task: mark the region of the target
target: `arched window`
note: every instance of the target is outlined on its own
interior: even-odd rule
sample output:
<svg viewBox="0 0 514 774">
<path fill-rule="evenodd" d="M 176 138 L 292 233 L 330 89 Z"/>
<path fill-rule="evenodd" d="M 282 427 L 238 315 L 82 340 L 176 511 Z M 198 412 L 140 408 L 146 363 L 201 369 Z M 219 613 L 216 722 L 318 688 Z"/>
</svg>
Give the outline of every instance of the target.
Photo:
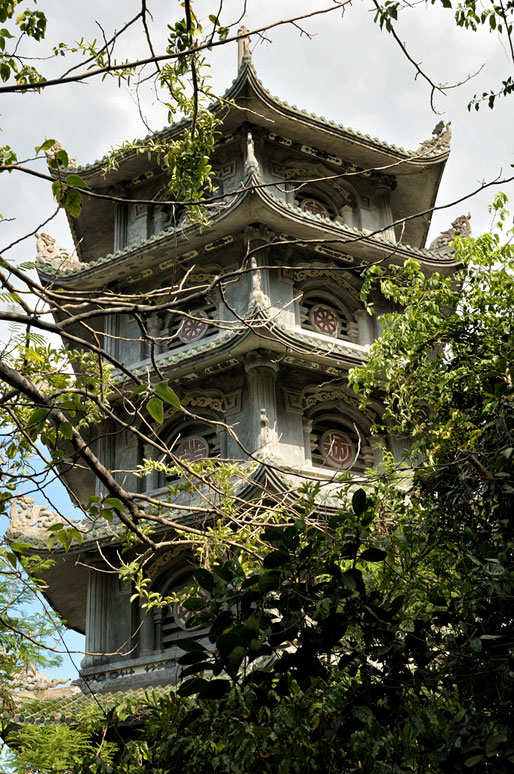
<svg viewBox="0 0 514 774">
<path fill-rule="evenodd" d="M 174 647 L 178 640 L 191 637 L 193 631 L 197 637 L 199 632 L 206 631 L 200 626 L 192 627 L 188 625 L 194 613 L 188 610 L 178 601 L 154 612 L 155 644 L 158 650 L 164 651 Z M 163 596 L 169 596 L 173 593 L 180 592 L 194 584 L 193 570 L 191 565 L 171 572 L 169 576 L 162 574 L 155 585 L 155 589 Z M 197 596 L 208 598 L 206 590 L 200 589 Z"/>
<path fill-rule="evenodd" d="M 310 446 L 309 452 L 313 467 L 322 468 L 329 472 L 334 471 L 343 472 L 348 471 L 355 475 L 362 474 L 366 468 L 371 467 L 374 463 L 374 455 L 368 441 L 369 431 L 362 422 L 353 416 L 356 412 L 347 409 L 340 401 L 333 405 L 317 406 L 308 416 L 308 438 Z"/>
<path fill-rule="evenodd" d="M 161 642 L 161 648 L 165 650 L 171 647 L 180 639 L 190 637 L 192 631 L 197 632 L 203 628 L 200 626 L 193 627 L 188 625 L 195 613 L 186 609 L 181 603 L 175 602 L 168 608 L 163 610 Z M 194 580 L 191 572 L 178 582 L 174 584 L 172 589 L 168 589 L 168 594 L 170 590 L 177 592 L 193 585 Z M 205 598 L 208 599 L 206 590 L 200 589 L 199 596 L 205 593 Z"/>
<path fill-rule="evenodd" d="M 166 312 L 154 315 L 148 320 L 147 329 L 154 342 L 154 354 L 160 354 L 172 351 L 189 344 L 195 344 L 201 340 L 207 339 L 215 335 L 218 331 L 218 327 L 210 322 L 217 319 L 218 311 L 216 305 L 211 301 L 206 300 L 190 308 L 183 308 L 180 315 L 174 312 Z M 150 353 L 150 343 L 146 341 L 146 358 Z"/>
<path fill-rule="evenodd" d="M 216 426 L 200 421 L 194 421 L 187 423 L 183 423 L 180 427 L 175 429 L 167 441 L 167 445 L 173 455 L 185 462 L 198 462 L 211 457 L 215 457 L 219 456 L 220 450 L 220 444 L 217 431 Z"/>
<path fill-rule="evenodd" d="M 318 286 L 304 291 L 299 305 L 300 313 L 300 323 L 301 327 L 319 334 L 325 335 L 335 339 L 358 341 L 358 326 L 347 306 L 333 293 L 321 290 Z"/>
</svg>

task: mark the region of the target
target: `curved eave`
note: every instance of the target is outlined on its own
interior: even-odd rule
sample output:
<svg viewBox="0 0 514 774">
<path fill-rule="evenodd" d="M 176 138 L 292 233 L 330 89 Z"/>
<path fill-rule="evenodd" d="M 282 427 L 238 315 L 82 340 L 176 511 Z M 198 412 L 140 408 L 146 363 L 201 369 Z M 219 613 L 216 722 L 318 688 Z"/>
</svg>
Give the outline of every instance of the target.
<svg viewBox="0 0 514 774">
<path fill-rule="evenodd" d="M 421 155 L 335 123 L 335 122 L 289 105 L 267 91 L 259 79 L 251 62 L 245 62 L 239 71 L 238 75 L 221 98 L 210 106 L 210 110 L 222 119 L 224 131 L 230 131 L 248 121 L 274 131 L 281 125 L 287 125 L 293 130 L 297 129 L 294 138 L 304 143 L 312 139 L 314 144 L 323 146 L 329 152 L 342 152 L 346 160 L 365 166 L 376 167 L 395 163 L 394 174 L 407 172 L 411 169 L 445 164 L 449 154 L 449 148 Z M 118 167 L 108 173 L 109 184 L 113 184 L 131 177 L 141 169 L 147 167 L 146 154 L 140 155 L 135 148 L 125 152 L 118 161 Z M 73 169 L 86 179 L 93 188 L 97 184 L 105 187 L 106 179 L 103 172 L 107 157 Z M 190 126 L 190 120 L 183 120 L 147 136 L 138 142 L 142 145 L 148 139 L 165 141 L 177 138 Z M 226 104 L 232 101 L 238 105 L 237 109 Z"/>
<path fill-rule="evenodd" d="M 218 102 L 209 107 L 222 120 L 221 133 L 226 137 L 246 123 L 259 126 L 264 131 L 283 136 L 327 154 L 327 160 L 336 169 L 342 160 L 362 170 L 374 170 L 395 177 L 397 186 L 392 196 L 393 217 L 399 219 L 415 212 L 427 212 L 426 217 L 406 223 L 405 238 L 408 243 L 421 247 L 425 242 L 431 219 L 430 210 L 434 205 L 442 174 L 449 155 L 449 147 L 422 154 L 403 149 L 293 107 L 273 96 L 263 86 L 251 64 L 245 63 L 233 83 Z M 104 174 L 106 157 L 91 164 L 71 170 L 84 178 L 92 191 L 108 194 L 112 192 L 112 186 L 141 178 L 155 162 L 149 161 L 146 153 L 142 154 L 133 149 L 125 152 L 118 161 L 117 167 Z M 103 232 L 109 224 L 102 219 L 112 220 L 113 213 L 102 203 L 85 197 L 83 217 L 78 220 L 68 217 L 75 244 L 80 256 L 82 233 L 81 224 L 94 216 L 98 232 Z M 189 120 L 183 120 L 137 142 L 142 146 L 147 139 L 166 142 L 176 139 L 190 126 Z M 229 102 L 234 102 L 238 107 L 232 107 Z"/>
<path fill-rule="evenodd" d="M 61 286 L 72 287 L 79 283 L 81 290 L 104 286 L 115 281 L 121 285 L 151 282 L 150 277 L 166 269 L 163 265 L 173 259 L 180 263 L 194 260 L 201 253 L 211 253 L 234 241 L 234 234 L 250 222 L 260 222 L 287 238 L 297 239 L 306 244 L 324 244 L 347 262 L 349 256 L 357 266 L 375 261 L 382 261 L 401 264 L 408 258 L 418 259 L 426 271 L 454 272 L 457 265 L 451 253 L 436 253 L 387 240 L 379 234 L 366 233 L 318 216 L 313 216 L 273 196 L 264 188 L 245 191 L 235 196 L 227 208 L 213 218 L 208 229 L 193 225 L 183 229 L 170 231 L 140 242 L 113 255 L 108 255 L 77 270 L 59 273 L 46 270 L 44 264 L 38 263 L 38 270 L 43 282 L 58 282 Z M 140 269 L 144 257 L 144 270 Z"/>
</svg>

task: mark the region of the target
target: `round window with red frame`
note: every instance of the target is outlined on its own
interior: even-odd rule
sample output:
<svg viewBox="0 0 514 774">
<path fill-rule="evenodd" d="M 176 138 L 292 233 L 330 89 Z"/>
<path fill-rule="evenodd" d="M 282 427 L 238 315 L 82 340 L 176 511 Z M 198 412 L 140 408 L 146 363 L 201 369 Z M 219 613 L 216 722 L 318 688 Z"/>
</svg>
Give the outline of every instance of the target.
<svg viewBox="0 0 514 774">
<path fill-rule="evenodd" d="M 314 215 L 320 215 L 323 217 L 330 217 L 329 213 L 325 205 L 316 199 L 312 198 L 306 198 L 301 202 L 300 207 L 302 211 L 307 212 Z"/>
<path fill-rule="evenodd" d="M 334 337 L 337 337 L 340 329 L 340 318 L 334 310 L 325 304 L 315 304 L 310 311 L 310 320 L 314 328 L 320 333 Z"/>
<path fill-rule="evenodd" d="M 333 467 L 348 469 L 353 464 L 355 457 L 355 448 L 353 442 L 346 434 L 339 430 L 334 429 L 324 432 L 320 441 L 320 449 L 325 462 Z"/>
<path fill-rule="evenodd" d="M 187 343 L 198 340 L 206 333 L 208 326 L 207 322 L 203 321 L 208 319 L 203 313 L 199 312 L 197 313 L 192 313 L 192 316 L 184 319 L 178 330 L 178 336 L 182 342 Z"/>
<path fill-rule="evenodd" d="M 176 456 L 188 461 L 193 462 L 205 459 L 209 456 L 209 446 L 207 440 L 201 436 L 191 436 L 180 441 L 175 452 Z"/>
</svg>

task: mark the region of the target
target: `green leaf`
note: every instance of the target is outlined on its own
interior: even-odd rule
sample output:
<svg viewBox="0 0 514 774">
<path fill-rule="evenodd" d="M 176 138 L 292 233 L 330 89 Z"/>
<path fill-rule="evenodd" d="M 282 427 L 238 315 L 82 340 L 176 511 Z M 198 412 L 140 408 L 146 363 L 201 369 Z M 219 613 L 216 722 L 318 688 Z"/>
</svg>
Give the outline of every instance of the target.
<svg viewBox="0 0 514 774">
<path fill-rule="evenodd" d="M 206 650 L 205 646 L 195 640 L 191 639 L 181 639 L 176 642 L 176 645 L 181 649 L 187 652 L 198 652 Z"/>
<path fill-rule="evenodd" d="M 141 384 L 129 395 L 129 399 L 131 399 L 144 392 L 148 389 L 146 384 Z"/>
<path fill-rule="evenodd" d="M 30 427 L 34 425 L 38 424 L 45 419 L 46 419 L 49 413 L 49 409 L 42 407 L 38 407 L 32 412 L 27 421 L 27 427 Z"/>
<path fill-rule="evenodd" d="M 63 205 L 69 214 L 73 217 L 79 217 L 81 213 L 82 209 L 82 198 L 81 194 L 77 191 L 73 189 L 67 189 L 64 198 Z"/>
<path fill-rule="evenodd" d="M 71 174 L 66 177 L 65 181 L 66 185 L 79 187 L 84 188 L 89 188 L 88 184 L 83 179 L 83 178 L 76 174 Z"/>
<path fill-rule="evenodd" d="M 280 573 L 275 570 L 270 570 L 262 574 L 259 578 L 258 584 L 261 591 L 266 592 L 277 589 L 280 584 Z"/>
<path fill-rule="evenodd" d="M 9 66 L 6 62 L 1 62 L 0 65 L 0 77 L 3 82 L 5 82 L 9 79 L 11 72 L 11 70 Z"/>
<path fill-rule="evenodd" d="M 266 555 L 264 559 L 263 564 L 266 569 L 273 569 L 282 566 L 287 563 L 290 559 L 290 555 L 287 551 L 283 550 L 278 550 L 270 553 Z"/>
<path fill-rule="evenodd" d="M 199 697 L 202 699 L 214 699 L 214 700 L 222 698 L 230 688 L 231 683 L 228 680 L 219 678 L 206 681 L 206 685 L 203 686 L 199 692 Z"/>
<path fill-rule="evenodd" d="M 205 598 L 197 597 L 193 597 L 186 599 L 183 603 L 183 607 L 190 611 L 199 611 L 204 609 L 206 604 Z"/>
<path fill-rule="evenodd" d="M 212 574 L 207 570 L 203 568 L 200 568 L 195 571 L 194 576 L 202 588 L 206 589 L 208 592 L 212 592 L 214 585 L 214 578 Z"/>
<path fill-rule="evenodd" d="M 163 403 L 161 399 L 155 398 L 151 398 L 147 404 L 147 408 L 148 412 L 153 419 L 160 424 L 162 424 L 164 420 L 164 414 Z"/>
<path fill-rule="evenodd" d="M 383 561 L 386 557 L 386 551 L 378 548 L 373 547 L 365 550 L 359 555 L 358 559 L 363 561 L 374 562 L 379 562 Z"/>
<path fill-rule="evenodd" d="M 69 158 L 67 153 L 64 149 L 60 149 L 55 155 L 55 157 L 58 161 L 64 167 L 68 167 L 69 162 Z"/>
<path fill-rule="evenodd" d="M 181 408 L 181 404 L 179 399 L 175 392 L 173 391 L 165 381 L 163 381 L 156 384 L 154 388 L 154 392 L 157 397 L 170 404 L 180 409 Z"/>
<path fill-rule="evenodd" d="M 71 423 L 69 422 L 62 422 L 59 427 L 59 430 L 61 434 L 62 435 L 66 438 L 70 440 L 73 438 L 73 427 Z"/>
<path fill-rule="evenodd" d="M 62 190 L 63 188 L 62 183 L 57 180 L 52 183 L 51 189 L 52 187 L 52 192 L 56 200 L 60 203 L 61 203 Z"/>
<path fill-rule="evenodd" d="M 200 662 L 205 663 L 205 657 L 206 655 L 204 651 L 191 651 L 186 653 L 178 658 L 177 661 L 181 666 L 186 666 L 195 664 L 199 664 Z"/>
<path fill-rule="evenodd" d="M 359 516 L 363 513 L 367 506 L 367 497 L 364 489 L 360 488 L 354 494 L 352 498 L 352 507 L 356 515 Z"/>
<path fill-rule="evenodd" d="M 178 692 L 180 696 L 187 697 L 199 692 L 207 683 L 208 681 L 203 678 L 198 677 L 194 677 L 182 683 L 179 687 Z"/>
<path fill-rule="evenodd" d="M 54 144 L 55 146 L 56 140 L 54 139 L 47 139 L 39 146 L 35 146 L 35 152 L 38 153 L 43 152 L 50 149 Z"/>
<path fill-rule="evenodd" d="M 109 508 L 113 508 L 123 512 L 125 509 L 125 507 L 121 500 L 115 497 L 108 497 L 103 501 L 103 505 Z"/>
<path fill-rule="evenodd" d="M 466 767 L 470 768 L 483 761 L 485 759 L 484 758 L 483 754 L 479 754 L 472 756 L 465 761 L 464 764 Z"/>
<path fill-rule="evenodd" d="M 226 672 L 234 679 L 245 656 L 245 648 L 241 645 L 237 645 L 231 652 L 224 660 L 224 664 Z"/>
</svg>

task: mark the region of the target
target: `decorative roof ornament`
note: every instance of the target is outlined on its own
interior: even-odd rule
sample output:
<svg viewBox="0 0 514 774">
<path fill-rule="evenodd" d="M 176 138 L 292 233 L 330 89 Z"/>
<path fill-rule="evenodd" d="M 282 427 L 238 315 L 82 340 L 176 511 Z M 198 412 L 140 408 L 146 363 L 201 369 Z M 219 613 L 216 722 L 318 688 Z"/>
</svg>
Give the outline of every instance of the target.
<svg viewBox="0 0 514 774">
<path fill-rule="evenodd" d="M 66 679 L 50 678 L 42 672 L 37 671 L 34 665 L 30 664 L 25 668 L 16 672 L 12 681 L 13 687 L 23 691 L 37 691 L 53 689 L 60 685 L 65 685 L 69 682 L 70 678 Z M 78 688 L 74 686 L 74 692 L 79 692 Z M 71 688 L 71 686 L 66 687 Z"/>
<path fill-rule="evenodd" d="M 70 253 L 67 249 L 56 244 L 55 239 L 48 234 L 43 233 L 36 233 L 37 243 L 37 261 L 51 266 L 58 271 L 70 269 L 76 269 L 81 267 L 81 263 L 75 253 Z"/>
<path fill-rule="evenodd" d="M 11 501 L 10 521 L 9 532 L 13 534 L 29 535 L 36 535 L 42 531 L 46 532 L 49 527 L 63 522 L 63 517 L 55 511 L 49 509 L 48 505 L 36 505 L 31 497 L 25 495 L 21 495 Z M 82 531 L 87 531 L 87 529 L 79 520 L 68 518 L 65 523 L 74 526 Z"/>
<path fill-rule="evenodd" d="M 445 124 L 442 120 L 437 123 L 432 132 L 432 138 L 428 139 L 421 143 L 420 147 L 418 148 L 417 153 L 423 155 L 431 152 L 449 149 L 451 140 L 451 121 Z"/>
<path fill-rule="evenodd" d="M 250 45 L 250 38 L 248 34 L 248 30 L 245 26 L 241 26 L 238 31 L 238 73 L 246 63 L 251 63 L 252 59 Z"/>
<path fill-rule="evenodd" d="M 462 215 L 456 218 L 452 223 L 450 228 L 443 232 L 434 239 L 430 245 L 429 249 L 437 251 L 439 250 L 448 249 L 453 242 L 456 236 L 467 238 L 471 237 L 471 225 L 470 227 L 471 212 L 466 215 Z"/>
<path fill-rule="evenodd" d="M 57 140 L 49 149 L 45 150 L 45 154 L 47 158 L 47 163 L 55 160 L 58 152 L 64 150 L 62 144 Z M 67 168 L 77 168 L 80 166 L 75 158 L 68 157 L 68 161 Z"/>
</svg>

